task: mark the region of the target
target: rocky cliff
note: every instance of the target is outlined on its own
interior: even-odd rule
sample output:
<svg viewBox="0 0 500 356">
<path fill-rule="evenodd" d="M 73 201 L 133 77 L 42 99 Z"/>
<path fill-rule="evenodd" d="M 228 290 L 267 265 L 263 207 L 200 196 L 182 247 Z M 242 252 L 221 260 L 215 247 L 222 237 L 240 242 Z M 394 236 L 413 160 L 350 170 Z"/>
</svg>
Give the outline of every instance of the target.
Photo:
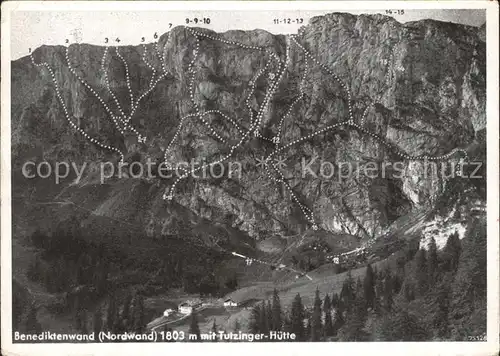
<svg viewBox="0 0 500 356">
<path fill-rule="evenodd" d="M 211 162 L 231 153 L 225 167 L 231 162 L 241 162 L 242 177 L 180 180 L 172 201 L 162 199 L 175 179 L 111 178 L 101 184 L 96 173 L 88 170 L 77 184 L 69 184 L 75 177 L 70 175 L 62 185 L 51 187 L 51 198 L 81 200 L 95 215 L 124 220 L 141 226 L 151 236 L 171 233 L 177 220 L 191 222 L 202 219 L 236 229 L 256 239 L 300 233 L 312 226 L 303 209 L 310 209 L 319 228 L 333 234 L 347 233 L 363 239 L 384 233 L 395 220 L 413 211 L 431 206 L 446 189 L 448 183 L 440 177 L 425 177 L 422 162 L 405 159 L 403 155 L 441 157 L 458 148 L 466 150 L 478 143 L 477 133 L 485 128 L 485 45 L 479 28 L 427 20 L 403 24 L 383 15 L 358 16 L 337 13 L 311 19 L 294 40 L 262 31 L 230 31 L 219 34 L 203 29 L 175 28 L 160 37 L 157 44 L 105 48 L 86 44 L 39 47 L 29 56 L 12 62 L 12 146 L 15 193 L 27 200 L 28 189 L 15 189 L 36 184 L 18 175 L 25 160 L 43 161 L 94 162 L 111 161 L 117 164 L 122 151 L 127 162 L 163 161 L 165 149 L 170 165 L 182 161 Z M 275 144 L 266 139 L 279 133 L 282 146 L 299 140 L 278 155 L 286 160 L 281 173 L 300 204 L 295 203 L 285 185 L 270 178 L 255 160 L 275 150 Z M 312 161 L 311 172 L 321 172 L 321 162 L 330 162 L 339 172 L 343 163 L 356 164 L 353 174 L 343 179 L 303 173 L 302 163 Z M 267 107 L 260 116 L 259 131 L 262 137 L 251 134 L 234 150 L 229 149 L 243 138 L 252 125 L 250 113 L 259 118 L 259 110 L 288 57 L 288 63 Z M 389 168 L 383 176 L 372 177 L 362 173 L 364 165 L 374 163 L 377 167 L 401 161 L 402 175 Z M 145 92 L 129 122 L 132 128 L 121 133 L 114 121 L 120 114 L 132 112 L 131 93 L 136 101 Z M 68 113 L 66 117 L 50 72 L 46 67 L 34 65 L 45 62 L 51 69 Z M 349 107 L 355 121 L 363 130 L 346 124 L 330 130 L 331 125 L 349 120 Z M 205 116 L 182 118 L 196 112 L 196 106 L 200 111 L 221 110 Z M 456 152 L 442 162 L 457 162 L 464 154 Z M 101 147 L 85 137 L 81 131 L 100 142 Z M 45 198 L 39 188 L 33 197 Z M 114 151 L 101 146 L 115 147 Z"/>
</svg>

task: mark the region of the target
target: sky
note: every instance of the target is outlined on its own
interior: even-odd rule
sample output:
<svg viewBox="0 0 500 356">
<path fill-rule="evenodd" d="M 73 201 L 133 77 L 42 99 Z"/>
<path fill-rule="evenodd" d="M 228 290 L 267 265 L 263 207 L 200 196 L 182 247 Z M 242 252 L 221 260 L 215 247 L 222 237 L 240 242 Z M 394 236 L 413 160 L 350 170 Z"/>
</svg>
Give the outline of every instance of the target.
<svg viewBox="0 0 500 356">
<path fill-rule="evenodd" d="M 186 18 L 211 19 L 209 24 L 197 24 L 196 26 L 209 28 L 218 32 L 222 32 L 231 29 L 252 30 L 258 28 L 274 33 L 288 34 L 297 32 L 298 28 L 308 23 L 310 18 L 337 11 L 313 10 L 294 10 L 258 11 L 254 10 L 210 11 L 56 11 L 38 11 L 13 11 L 11 19 L 11 58 L 16 59 L 28 55 L 30 47 L 33 50 L 42 45 L 63 45 L 67 38 L 70 43 L 76 42 L 103 45 L 106 37 L 112 41 L 118 37 L 121 39 L 120 45 L 136 45 L 141 43 L 141 38 L 145 37 L 147 42 L 153 42 L 155 33 L 160 35 L 168 31 L 172 27 L 186 24 Z M 396 13 L 392 15 L 401 23 L 425 19 L 432 19 L 475 26 L 479 26 L 486 22 L 485 9 L 467 9 L 463 10 L 451 9 L 418 10 L 405 9 L 403 14 Z M 274 19 L 293 19 L 300 18 L 304 19 L 302 24 L 275 24 Z M 357 15 L 363 13 L 368 14 L 381 13 L 385 14 L 385 10 L 352 11 L 338 10 L 338 12 L 348 12 Z"/>
</svg>

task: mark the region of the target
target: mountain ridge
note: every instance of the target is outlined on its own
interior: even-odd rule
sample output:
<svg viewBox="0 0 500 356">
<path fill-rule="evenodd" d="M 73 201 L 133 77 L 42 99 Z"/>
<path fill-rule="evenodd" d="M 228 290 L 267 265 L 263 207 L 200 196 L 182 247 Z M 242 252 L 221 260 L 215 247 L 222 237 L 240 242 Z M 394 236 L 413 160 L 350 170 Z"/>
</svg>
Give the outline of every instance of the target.
<svg viewBox="0 0 500 356">
<path fill-rule="evenodd" d="M 455 147 L 465 147 L 460 139 L 472 144 L 474 132 L 484 127 L 484 49 L 480 43 L 469 43 L 476 35 L 472 28 L 429 21 L 418 21 L 418 27 L 428 32 L 423 39 L 410 31 L 417 23 L 401 24 L 389 17 L 330 14 L 326 17 L 315 18 L 304 28 L 302 41 L 325 66 L 336 72 L 352 91 L 356 118 L 360 118 L 365 108 L 367 125 L 406 152 L 413 154 L 445 154 Z M 151 135 L 150 146 L 121 139 L 106 120 L 97 102 L 69 71 L 64 59 L 64 46 L 42 47 L 33 52 L 34 61 L 43 59 L 56 69 L 56 78 L 66 85 L 62 90 L 76 117 L 87 118 L 82 127 L 108 143 L 129 151 L 126 156 L 139 155 L 142 163 L 148 155 L 158 159 L 172 135 L 176 123 L 173 117 L 192 112 L 184 82 L 188 82 L 189 49 L 196 44 L 186 29 L 176 28 L 159 38 L 157 48 L 163 48 L 164 61 L 153 56 L 154 48 L 150 44 L 146 54 L 159 71 L 163 65 L 169 73 L 145 101 L 145 111 L 136 113 L 130 122 Z M 296 179 L 297 163 L 288 173 L 293 188 L 319 215 L 321 228 L 334 233 L 349 231 L 362 237 L 380 235 L 392 222 L 386 210 L 394 203 L 403 212 L 436 197 L 446 184 L 441 178 L 413 183 L 411 176 L 422 172 L 417 162 L 404 163 L 411 173 L 401 180 L 371 182 L 368 189 L 351 180 L 345 184 L 318 179 L 300 180 Z M 235 196 L 223 187 L 208 181 L 183 182 L 187 195 L 182 194 L 177 202 L 201 217 L 209 219 L 217 211 L 221 211 L 219 221 L 230 221 L 230 225 L 255 238 L 262 238 L 264 232 L 283 236 L 309 228 L 293 202 L 281 203 L 287 196 L 265 193 L 260 188 L 268 184 L 260 178 L 257 170 L 250 168 L 252 155 L 267 151 L 268 143 L 260 141 L 254 150 L 244 146 L 236 158 L 246 165 L 248 177 L 233 182 L 246 194 Z M 20 92 L 22 101 L 13 105 L 13 142 L 14 162 L 23 156 L 23 151 L 38 151 L 35 156 L 61 156 L 77 160 L 94 160 L 111 156 L 78 138 L 76 142 L 60 115 L 61 111 L 48 76 L 34 67 L 26 58 L 13 64 L 13 89 Z M 195 89 L 195 100 L 205 111 L 218 106 L 238 117 L 245 117 L 238 95 L 245 93 L 245 85 L 252 72 L 245 72 L 259 63 L 258 56 L 245 50 L 225 51 L 226 45 L 205 38 L 201 47 L 196 83 L 210 83 Z M 297 120 L 284 135 L 289 141 L 315 129 L 307 121 L 321 125 L 331 122 L 329 115 L 340 116 L 346 113 L 346 98 L 340 85 L 321 82 L 321 70 L 311 66 L 310 72 L 314 79 L 305 78 L 307 104 L 294 110 Z M 376 142 L 371 142 L 360 132 L 340 130 L 338 134 L 327 133 L 327 140 L 306 142 L 302 148 L 292 148 L 292 157 L 311 157 L 316 150 L 328 161 L 334 152 L 339 159 L 387 160 L 392 154 Z M 295 94 L 281 94 L 300 78 L 292 73 L 303 71 L 303 54 L 296 46 L 292 53 L 292 69 L 284 81 L 263 120 L 266 130 L 275 130 L 281 115 Z M 105 93 L 99 62 L 98 46 L 70 45 L 70 58 L 78 58 L 73 67 L 94 87 Z M 195 157 L 214 157 L 225 149 L 204 135 L 201 124 L 187 123 L 187 129 L 194 137 L 181 138 L 183 150 L 174 149 L 174 157 L 187 160 L 189 156 L 184 149 L 193 152 Z M 223 39 L 271 48 L 283 61 L 285 36 L 275 36 L 264 31 L 229 31 L 218 35 Z M 139 92 L 139 86 L 147 87 L 148 67 L 141 60 L 141 46 L 119 48 L 130 64 L 132 91 Z M 127 92 L 122 63 L 114 54 L 109 65 L 116 77 L 110 76 L 110 85 L 126 109 Z M 358 196 L 335 203 L 328 194 L 314 192 L 325 190 L 335 191 L 353 188 Z M 393 202 L 362 197 L 372 190 L 392 190 Z M 161 233 L 166 217 L 157 216 L 142 222 L 146 226 L 155 225 L 154 233 Z M 442 42 L 452 49 L 439 49 L 440 57 L 451 61 L 432 63 L 438 50 L 435 45 L 426 44 L 426 41 Z M 439 29 L 461 27 L 462 42 L 450 42 L 450 33 Z M 31 89 L 21 89 L 26 78 L 22 71 L 29 71 L 30 85 L 43 96 L 37 98 Z M 157 191 L 148 200 L 161 207 L 160 190 L 151 186 L 150 191 Z M 378 21 L 385 21 L 377 36 L 368 29 Z M 224 123 L 228 137 L 238 137 L 238 131 Z M 381 89 L 381 99 L 372 109 L 368 105 Z M 384 75 L 384 61 L 396 64 Z M 75 142 L 89 154 L 85 157 L 73 146 Z M 398 39 L 390 50 L 383 41 Z M 394 88 L 385 86 L 384 80 L 396 80 Z M 264 96 L 263 84 L 256 89 L 256 96 Z M 39 131 L 45 132 L 49 126 L 52 134 L 36 137 Z M 375 210 L 370 214 L 361 208 L 366 204 Z M 325 100 L 325 96 L 336 92 L 341 96 Z M 436 101 L 438 92 L 450 99 Z M 461 80 L 453 80 L 452 73 L 461 73 Z M 416 120 L 410 112 L 416 110 L 421 118 Z M 164 97 L 172 97 L 175 104 L 165 102 Z M 26 127 L 37 132 L 27 136 Z M 26 108 L 23 104 L 31 101 L 37 103 Z M 218 67 L 213 57 L 226 65 Z M 336 33 L 336 37 L 327 38 L 326 33 Z M 454 133 L 447 130 L 450 124 L 455 127 Z M 212 85 L 214 77 L 223 81 Z M 164 183 L 157 181 L 153 183 L 164 188 Z M 358 74 L 366 68 L 369 75 Z M 109 94 L 104 101 L 113 103 Z M 90 76 L 91 70 L 99 76 Z M 311 118 L 304 122 L 301 116 Z"/>
</svg>

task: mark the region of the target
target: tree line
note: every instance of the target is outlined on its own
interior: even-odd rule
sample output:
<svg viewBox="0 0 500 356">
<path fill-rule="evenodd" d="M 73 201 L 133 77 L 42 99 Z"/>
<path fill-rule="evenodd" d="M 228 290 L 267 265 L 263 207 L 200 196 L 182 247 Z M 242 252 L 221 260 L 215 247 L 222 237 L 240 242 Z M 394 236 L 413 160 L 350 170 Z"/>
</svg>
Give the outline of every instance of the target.
<svg viewBox="0 0 500 356">
<path fill-rule="evenodd" d="M 442 251 L 438 251 L 435 239 L 431 238 L 426 249 L 420 247 L 419 241 L 409 244 L 406 249 L 395 256 L 392 264 L 388 264 L 379 271 L 368 263 L 363 278 L 353 279 L 351 271 L 347 271 L 340 293 L 325 294 L 322 298 L 317 288 L 312 306 L 308 308 L 304 305 L 300 293 L 296 295 L 288 309 L 284 310 L 281 305 L 278 290 L 274 290 L 271 300 L 263 301 L 252 307 L 248 331 L 254 333 L 267 333 L 271 331 L 282 331 L 294 333 L 297 341 L 415 341 L 438 340 L 464 340 L 471 335 L 483 335 L 486 331 L 486 232 L 484 226 L 476 226 L 462 242 L 457 233 L 450 234 Z M 191 323 L 191 330 L 198 330 L 195 316 Z"/>
</svg>

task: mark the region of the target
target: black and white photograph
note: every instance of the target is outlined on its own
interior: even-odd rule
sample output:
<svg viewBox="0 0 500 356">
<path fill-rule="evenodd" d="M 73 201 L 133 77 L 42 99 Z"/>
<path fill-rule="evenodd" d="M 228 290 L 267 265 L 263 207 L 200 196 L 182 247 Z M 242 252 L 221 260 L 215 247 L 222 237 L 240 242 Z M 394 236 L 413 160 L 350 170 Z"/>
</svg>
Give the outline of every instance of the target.
<svg viewBox="0 0 500 356">
<path fill-rule="evenodd" d="M 2 9 L 2 354 L 38 355 L 37 344 L 68 347 L 65 354 L 103 354 L 98 345 L 130 344 L 140 355 L 142 347 L 154 345 L 155 355 L 195 343 L 258 343 L 262 354 L 272 350 L 298 354 L 293 346 L 321 342 L 322 349 L 366 345 L 365 353 L 387 342 L 416 342 L 430 346 L 461 341 L 466 355 L 494 355 L 498 350 L 498 5 L 490 1 L 439 9 L 436 2 L 412 6 L 411 2 L 325 4 L 321 7 L 300 3 L 230 2 L 194 7 L 191 2 L 158 5 L 109 3 L 77 4 L 8 3 Z"/>
</svg>

